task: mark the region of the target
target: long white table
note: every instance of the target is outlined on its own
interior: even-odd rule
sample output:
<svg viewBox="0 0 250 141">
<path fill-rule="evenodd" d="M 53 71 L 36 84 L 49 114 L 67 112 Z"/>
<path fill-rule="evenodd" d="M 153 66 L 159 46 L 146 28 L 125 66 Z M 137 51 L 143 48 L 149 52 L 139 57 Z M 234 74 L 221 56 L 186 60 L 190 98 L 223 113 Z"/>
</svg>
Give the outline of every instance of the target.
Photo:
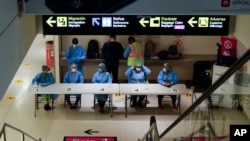
<svg viewBox="0 0 250 141">
<path fill-rule="evenodd" d="M 188 91 L 185 84 L 177 84 L 170 87 L 166 87 L 159 84 L 133 84 L 123 83 L 119 85 L 120 92 L 121 94 L 125 94 L 125 111 L 126 111 L 125 115 L 127 118 L 127 95 L 164 95 L 177 95 L 178 103 L 177 108 L 178 106 L 179 113 L 180 115 L 181 111 L 180 108 L 181 96 L 179 95 L 184 94 L 186 94 Z"/>
<path fill-rule="evenodd" d="M 55 83 L 57 84 L 53 84 L 46 87 L 40 87 L 34 88 L 33 84 L 32 86 L 31 84 L 28 90 L 30 93 L 35 94 L 35 106 L 37 103 L 37 94 L 92 94 L 90 93 L 97 94 L 110 94 L 111 104 L 111 116 L 113 115 L 112 106 L 112 94 L 115 93 L 119 93 L 119 84 L 111 84 L 103 83 L 105 84 L 96 83 L 98 84 L 91 83 L 73 84 L 59 83 Z M 35 118 L 36 116 L 36 107 L 35 109 Z"/>
</svg>

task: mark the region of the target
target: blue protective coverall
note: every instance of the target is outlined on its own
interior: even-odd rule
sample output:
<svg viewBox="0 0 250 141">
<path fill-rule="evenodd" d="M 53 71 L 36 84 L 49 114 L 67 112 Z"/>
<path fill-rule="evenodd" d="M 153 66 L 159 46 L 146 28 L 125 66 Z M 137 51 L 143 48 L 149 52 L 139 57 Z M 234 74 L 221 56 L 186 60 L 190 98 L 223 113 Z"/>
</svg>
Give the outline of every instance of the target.
<svg viewBox="0 0 250 141">
<path fill-rule="evenodd" d="M 68 63 L 68 70 L 70 70 L 71 66 L 73 63 L 77 64 L 77 70 L 81 72 L 84 76 L 83 69 L 83 60 L 87 59 L 86 58 L 86 52 L 83 46 L 79 45 L 78 44 L 75 48 L 72 46 L 70 46 L 67 50 L 65 54 L 66 59 Z"/>
<path fill-rule="evenodd" d="M 97 71 L 93 76 L 92 81 L 94 83 L 112 83 L 112 78 L 109 72 L 104 71 L 104 72 Z M 99 107 L 102 109 L 103 108 L 108 97 L 108 94 L 95 94 L 94 96 L 95 97 L 93 98 L 98 100 Z"/>
<path fill-rule="evenodd" d="M 70 71 L 67 71 L 69 72 L 66 72 L 64 76 L 63 83 L 83 83 L 84 81 L 84 79 L 83 74 L 79 71 L 74 72 Z M 81 97 L 81 94 L 66 94 L 65 96 L 66 100 L 69 105 L 72 105 L 70 99 L 70 95 L 72 95 L 76 96 L 75 106 L 76 105 L 78 105 L 76 104 L 80 101 Z"/>
<path fill-rule="evenodd" d="M 36 84 L 41 87 L 45 87 L 54 83 L 55 83 L 55 81 L 54 77 L 52 73 L 42 73 L 42 72 L 38 74 L 32 79 L 32 84 L 34 85 Z M 51 95 L 43 94 L 38 94 L 44 97 L 44 102 L 45 104 L 49 104 L 49 103 L 52 97 L 53 100 L 56 100 L 58 98 L 58 94 L 49 94 Z"/>
<path fill-rule="evenodd" d="M 178 83 L 179 81 L 177 73 L 173 70 L 170 71 L 168 75 L 167 74 L 165 71 L 161 70 L 158 75 L 157 80 L 158 83 L 164 86 L 165 83 L 167 82 L 171 82 L 171 85 L 174 85 Z M 175 95 L 170 95 L 172 100 L 172 104 L 175 105 L 176 103 L 177 96 Z M 160 107 L 162 101 L 163 95 L 158 95 L 158 103 Z"/>
<path fill-rule="evenodd" d="M 147 78 L 147 77 L 151 72 L 151 71 L 148 67 L 144 66 L 142 66 L 141 70 L 139 72 L 132 67 L 128 68 L 125 73 L 125 77 L 126 75 L 129 79 L 129 83 L 148 83 Z M 141 107 L 142 105 L 142 101 L 144 100 L 145 96 L 146 95 L 141 95 L 139 96 L 139 100 L 137 100 L 138 95 L 132 95 L 131 97 L 132 103 L 132 107 L 136 106 L 138 103 Z"/>
</svg>

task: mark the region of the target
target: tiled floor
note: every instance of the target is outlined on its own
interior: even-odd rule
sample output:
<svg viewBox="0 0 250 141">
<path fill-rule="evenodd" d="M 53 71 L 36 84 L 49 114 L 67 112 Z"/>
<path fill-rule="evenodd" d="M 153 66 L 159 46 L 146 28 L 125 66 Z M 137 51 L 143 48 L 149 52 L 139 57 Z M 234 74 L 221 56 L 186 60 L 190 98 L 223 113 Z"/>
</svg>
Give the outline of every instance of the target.
<svg viewBox="0 0 250 141">
<path fill-rule="evenodd" d="M 143 136 L 149 128 L 149 120 L 151 115 L 156 115 L 158 130 L 160 134 L 178 117 L 178 113 L 176 110 L 172 110 L 169 105 L 165 105 L 165 108 L 161 110 L 157 108 L 157 100 L 155 96 L 148 96 L 149 103 L 146 109 L 132 109 L 130 107 L 127 119 L 124 114 L 124 96 L 114 96 L 114 114 L 111 118 L 109 113 L 100 114 L 97 108 L 92 108 L 93 104 L 93 95 L 86 95 L 82 96 L 82 108 L 75 110 L 70 110 L 68 107 L 64 108 L 63 100 L 65 96 L 61 95 L 55 102 L 55 109 L 48 112 L 43 110 L 42 104 L 37 112 L 37 117 L 34 117 L 34 95 L 33 95 L 27 91 L 32 79 L 40 70 L 42 64 L 45 64 L 45 41 L 42 35 L 38 35 L 34 41 L 27 55 L 13 79 L 4 97 L 0 103 L 0 128 L 5 122 L 18 128 L 36 138 L 40 138 L 44 141 L 62 141 L 65 136 L 116 136 L 119 141 L 135 141 Z M 193 113 L 192 118 L 188 117 L 177 126 L 174 131 L 170 132 L 168 136 L 165 137 L 161 140 L 169 140 L 170 136 L 177 137 L 184 136 L 190 134 L 190 127 L 194 127 L 197 122 Z M 245 119 L 245 115 L 238 114 L 236 119 L 235 110 L 216 109 L 218 110 L 214 110 L 214 114 L 218 120 L 217 122 L 222 123 L 222 117 L 229 114 L 233 116 L 228 117 L 239 123 L 247 123 L 249 119 Z M 186 96 L 182 96 L 181 111 L 185 111 L 191 103 L 191 97 Z M 21 135 L 12 130 L 8 130 L 7 135 L 9 141 L 17 141 Z M 90 129 L 98 132 L 91 135 L 86 134 L 84 131 Z M 227 124 L 230 125 L 230 120 L 226 120 Z"/>
</svg>

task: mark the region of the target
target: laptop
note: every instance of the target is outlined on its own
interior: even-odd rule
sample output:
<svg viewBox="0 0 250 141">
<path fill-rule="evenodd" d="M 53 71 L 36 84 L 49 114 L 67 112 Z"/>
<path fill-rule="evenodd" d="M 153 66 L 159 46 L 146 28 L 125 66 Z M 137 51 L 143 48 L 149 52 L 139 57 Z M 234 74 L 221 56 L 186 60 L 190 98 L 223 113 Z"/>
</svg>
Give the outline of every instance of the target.
<svg viewBox="0 0 250 141">
<path fill-rule="evenodd" d="M 122 8 L 135 1 L 136 0 L 45 0 L 45 5 L 54 12 L 57 13 L 112 13 Z"/>
</svg>

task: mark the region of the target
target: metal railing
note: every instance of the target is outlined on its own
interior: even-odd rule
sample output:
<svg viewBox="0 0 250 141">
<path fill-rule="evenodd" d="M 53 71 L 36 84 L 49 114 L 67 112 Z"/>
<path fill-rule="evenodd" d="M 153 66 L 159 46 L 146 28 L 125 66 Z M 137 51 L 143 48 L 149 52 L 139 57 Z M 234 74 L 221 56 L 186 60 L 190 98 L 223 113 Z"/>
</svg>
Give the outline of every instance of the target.
<svg viewBox="0 0 250 141">
<path fill-rule="evenodd" d="M 21 130 L 7 123 L 4 123 L 4 124 L 1 130 L 0 135 L 0 140 L 2 137 L 3 141 L 7 141 L 7 137 L 6 130 L 7 127 L 12 129 L 20 133 L 21 135 L 21 141 L 25 141 L 26 138 L 28 138 L 34 141 L 42 141 L 41 138 L 37 139 L 33 137 Z"/>
<path fill-rule="evenodd" d="M 159 141 L 159 135 L 157 127 L 156 119 L 155 116 L 151 116 L 150 119 L 150 127 L 149 129 L 145 134 L 142 139 L 138 139 L 138 141 Z"/>
</svg>

